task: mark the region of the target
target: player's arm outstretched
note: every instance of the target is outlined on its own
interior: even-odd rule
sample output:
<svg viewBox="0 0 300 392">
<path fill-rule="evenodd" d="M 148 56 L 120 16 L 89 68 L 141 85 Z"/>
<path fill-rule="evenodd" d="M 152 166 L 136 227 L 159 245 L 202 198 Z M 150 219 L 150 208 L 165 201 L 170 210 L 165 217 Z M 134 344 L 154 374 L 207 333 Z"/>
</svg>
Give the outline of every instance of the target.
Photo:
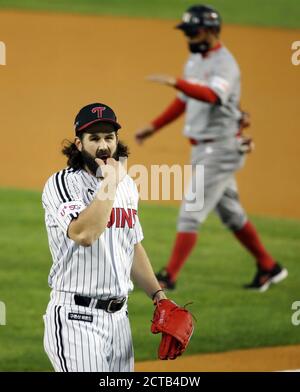
<svg viewBox="0 0 300 392">
<path fill-rule="evenodd" d="M 82 246 L 91 246 L 100 236 L 104 231 L 107 225 L 115 198 L 118 184 L 125 177 L 126 172 L 121 162 L 109 157 L 106 164 L 100 159 L 95 159 L 101 169 L 105 181 L 108 186 L 106 194 L 104 191 L 105 184 L 103 182 L 97 192 L 95 197 L 91 204 L 80 213 L 77 219 L 71 222 L 68 228 L 68 237 Z"/>
<path fill-rule="evenodd" d="M 144 140 L 150 137 L 157 131 L 161 128 L 174 121 L 183 114 L 185 110 L 186 104 L 183 100 L 178 97 L 176 97 L 166 109 L 163 113 L 162 113 L 155 119 L 153 121 L 137 131 L 135 135 L 136 142 L 139 144 L 142 144 Z"/>
<path fill-rule="evenodd" d="M 144 140 L 152 136 L 157 131 L 163 127 L 174 121 L 184 113 L 186 108 L 186 102 L 183 97 L 185 96 L 212 104 L 219 104 L 220 100 L 218 96 L 210 87 L 196 83 L 192 83 L 183 79 L 177 79 L 168 75 L 150 75 L 148 80 L 156 83 L 173 87 L 181 92 L 171 103 L 166 109 L 166 110 L 151 122 L 136 132 L 135 137 L 137 143 L 142 144 Z"/>
</svg>

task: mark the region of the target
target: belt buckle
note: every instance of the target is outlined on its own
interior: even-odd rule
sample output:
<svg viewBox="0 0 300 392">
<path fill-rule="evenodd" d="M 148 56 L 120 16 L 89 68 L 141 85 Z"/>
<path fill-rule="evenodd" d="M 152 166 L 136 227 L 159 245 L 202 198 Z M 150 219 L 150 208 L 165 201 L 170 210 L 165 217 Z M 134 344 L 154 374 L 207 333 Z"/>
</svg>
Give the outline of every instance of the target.
<svg viewBox="0 0 300 392">
<path fill-rule="evenodd" d="M 111 306 L 114 304 L 124 304 L 125 300 L 126 302 L 126 297 L 125 297 L 121 300 L 115 299 L 111 299 L 107 307 L 106 311 L 109 313 L 113 313 L 116 311 L 111 310 Z M 122 308 L 121 306 L 120 310 Z"/>
</svg>

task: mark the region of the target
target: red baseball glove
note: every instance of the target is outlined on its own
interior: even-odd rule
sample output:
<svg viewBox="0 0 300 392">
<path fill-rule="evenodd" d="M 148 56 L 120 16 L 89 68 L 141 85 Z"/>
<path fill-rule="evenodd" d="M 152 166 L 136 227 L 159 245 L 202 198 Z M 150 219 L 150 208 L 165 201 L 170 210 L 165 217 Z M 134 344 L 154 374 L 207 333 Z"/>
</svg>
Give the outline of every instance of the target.
<svg viewBox="0 0 300 392">
<path fill-rule="evenodd" d="M 163 360 L 170 359 L 174 359 L 182 354 L 186 349 L 194 329 L 193 319 L 191 313 L 186 309 L 177 305 L 176 303 L 168 299 L 163 299 L 156 303 L 156 307 L 154 313 L 151 327 L 151 331 L 153 334 L 162 333 L 162 337 L 158 352 L 158 357 Z"/>
</svg>

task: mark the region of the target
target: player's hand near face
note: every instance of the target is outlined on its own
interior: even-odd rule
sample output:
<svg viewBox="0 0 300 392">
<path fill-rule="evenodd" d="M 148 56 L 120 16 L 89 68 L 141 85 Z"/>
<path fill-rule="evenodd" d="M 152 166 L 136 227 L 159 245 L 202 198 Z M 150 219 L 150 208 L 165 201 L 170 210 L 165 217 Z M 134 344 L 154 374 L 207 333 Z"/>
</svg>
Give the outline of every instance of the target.
<svg viewBox="0 0 300 392">
<path fill-rule="evenodd" d="M 144 127 L 138 130 L 135 135 L 135 139 L 137 143 L 137 144 L 142 145 L 144 141 L 145 140 L 152 136 L 155 132 L 155 129 L 153 125 L 151 124 L 149 124 Z"/>
<path fill-rule="evenodd" d="M 117 187 L 119 183 L 123 180 L 127 173 L 125 168 L 126 160 L 128 159 L 122 158 L 118 161 L 113 158 L 107 158 L 107 159 L 105 163 L 102 159 L 96 158 L 95 160 L 98 165 L 99 165 L 99 169 L 96 176 L 102 178 L 108 183 Z"/>
<path fill-rule="evenodd" d="M 104 231 L 107 225 L 115 198 L 118 185 L 124 178 L 126 176 L 125 163 L 121 161 L 118 161 L 113 158 L 107 158 L 106 163 L 103 160 L 96 158 L 96 162 L 98 163 L 101 173 L 102 181 L 94 199 L 86 209 L 81 212 L 77 219 L 71 222 L 68 229 L 68 237 L 83 246 L 91 246 L 99 237 Z"/>
</svg>

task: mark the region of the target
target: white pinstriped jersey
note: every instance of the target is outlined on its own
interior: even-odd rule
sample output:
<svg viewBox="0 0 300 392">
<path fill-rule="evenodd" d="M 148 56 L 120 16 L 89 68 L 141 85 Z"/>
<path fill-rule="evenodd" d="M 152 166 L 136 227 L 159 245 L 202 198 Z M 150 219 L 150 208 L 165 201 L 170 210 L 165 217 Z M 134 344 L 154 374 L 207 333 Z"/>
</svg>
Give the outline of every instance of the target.
<svg viewBox="0 0 300 392">
<path fill-rule="evenodd" d="M 139 195 L 135 183 L 128 175 L 119 183 L 109 222 L 105 230 L 98 239 L 90 247 L 84 247 L 79 245 L 67 236 L 67 230 L 72 219 L 76 219 L 81 211 L 87 207 L 94 198 L 95 193 L 99 180 L 84 170 L 75 170 L 71 168 L 67 168 L 52 175 L 48 180 L 43 190 L 42 201 L 45 212 L 45 222 L 48 235 L 49 246 L 53 261 L 48 280 L 49 286 L 56 291 L 75 293 L 104 299 L 112 297 L 120 297 L 125 296 L 134 288 L 130 278 L 130 273 L 134 252 L 134 245 L 143 239 L 143 232 L 137 215 Z"/>
</svg>

